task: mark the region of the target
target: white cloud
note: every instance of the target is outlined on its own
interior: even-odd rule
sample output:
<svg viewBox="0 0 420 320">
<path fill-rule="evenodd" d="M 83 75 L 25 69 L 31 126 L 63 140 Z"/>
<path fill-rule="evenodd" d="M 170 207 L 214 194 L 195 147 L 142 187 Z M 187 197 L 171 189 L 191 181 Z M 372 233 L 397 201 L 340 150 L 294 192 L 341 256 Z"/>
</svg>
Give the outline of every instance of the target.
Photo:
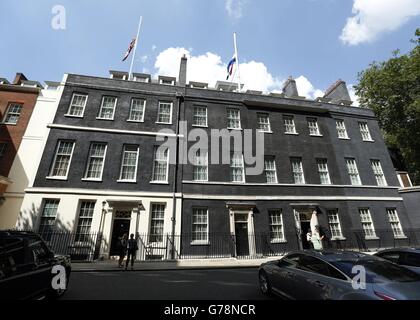
<svg viewBox="0 0 420 320">
<path fill-rule="evenodd" d="M 389 32 L 397 29 L 411 18 L 420 15 L 420 0 L 354 0 L 352 11 L 353 16 L 349 17 L 342 31 L 340 38 L 344 44 L 353 45 L 357 45 L 361 43 L 370 42 L 376 39 L 382 32 Z"/>
<path fill-rule="evenodd" d="M 299 95 L 310 99 L 314 99 L 318 97 L 322 97 L 324 96 L 324 92 L 322 90 L 315 88 L 312 84 L 305 76 L 302 75 L 295 79 Z"/>
<path fill-rule="evenodd" d="M 243 8 L 245 5 L 247 1 L 248 0 L 226 0 L 225 4 L 225 8 L 228 14 L 231 18 L 238 19 L 242 17 L 243 15 Z"/>
<path fill-rule="evenodd" d="M 224 63 L 219 55 L 211 52 L 196 56 L 192 55 L 190 51 L 184 48 L 174 48 L 172 47 L 164 50 L 157 55 L 155 66 L 157 74 L 178 77 L 180 59 L 184 54 L 188 57 L 187 76 L 187 81 L 208 82 L 210 86 L 214 86 L 218 80 L 223 82 L 226 78 L 227 72 L 227 63 Z M 245 63 L 240 63 L 240 73 L 241 81 L 244 85 L 244 89 L 259 90 L 265 92 L 277 90 L 281 90 L 282 81 L 278 78 L 270 74 L 266 66 L 262 62 L 250 61 Z M 235 76 L 234 83 L 237 81 Z"/>
<path fill-rule="evenodd" d="M 350 97 L 353 102 L 353 106 L 357 106 L 357 107 L 359 106 L 359 102 L 358 97 L 356 94 L 352 84 L 351 84 L 347 86 Z"/>
</svg>

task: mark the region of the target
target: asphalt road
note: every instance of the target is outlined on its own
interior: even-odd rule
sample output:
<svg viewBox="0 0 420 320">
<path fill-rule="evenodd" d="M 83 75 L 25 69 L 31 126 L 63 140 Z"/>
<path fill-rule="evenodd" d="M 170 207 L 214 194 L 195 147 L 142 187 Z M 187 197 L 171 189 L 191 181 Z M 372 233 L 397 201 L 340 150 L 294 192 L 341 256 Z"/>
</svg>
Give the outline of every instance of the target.
<svg viewBox="0 0 420 320">
<path fill-rule="evenodd" d="M 204 299 L 217 300 L 251 300 L 270 299 L 261 293 L 258 285 L 257 268 L 239 268 L 235 269 L 182 270 L 161 271 L 91 272 L 75 272 L 71 274 L 68 290 L 62 298 L 63 300 L 86 299 L 118 299 L 129 300 L 133 299 L 148 300 L 200 300 Z"/>
</svg>

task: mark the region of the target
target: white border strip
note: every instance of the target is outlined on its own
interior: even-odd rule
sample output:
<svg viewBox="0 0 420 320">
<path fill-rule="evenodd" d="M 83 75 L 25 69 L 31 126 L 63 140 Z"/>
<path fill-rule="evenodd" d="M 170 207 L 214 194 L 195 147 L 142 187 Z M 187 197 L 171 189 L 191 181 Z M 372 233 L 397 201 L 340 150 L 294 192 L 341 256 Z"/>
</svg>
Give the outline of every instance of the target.
<svg viewBox="0 0 420 320">
<path fill-rule="evenodd" d="M 303 200 L 308 201 L 312 200 L 319 201 L 345 200 L 358 201 L 403 201 L 403 198 L 399 197 L 374 197 L 352 196 L 247 196 L 233 195 L 229 196 L 225 195 L 214 195 L 192 194 L 183 194 L 183 198 L 186 199 L 214 200 L 251 200 L 255 201 L 260 200 Z"/>
<path fill-rule="evenodd" d="M 140 135 L 155 136 L 172 137 L 176 137 L 176 134 L 168 133 L 153 132 L 143 131 L 121 130 L 122 129 L 112 129 L 93 127 L 74 126 L 70 125 L 56 124 L 48 124 L 47 126 L 48 128 L 59 129 L 75 130 L 84 131 L 103 132 L 108 133 L 119 133 L 123 134 Z M 183 135 L 178 135 L 179 137 L 183 137 Z"/>
</svg>

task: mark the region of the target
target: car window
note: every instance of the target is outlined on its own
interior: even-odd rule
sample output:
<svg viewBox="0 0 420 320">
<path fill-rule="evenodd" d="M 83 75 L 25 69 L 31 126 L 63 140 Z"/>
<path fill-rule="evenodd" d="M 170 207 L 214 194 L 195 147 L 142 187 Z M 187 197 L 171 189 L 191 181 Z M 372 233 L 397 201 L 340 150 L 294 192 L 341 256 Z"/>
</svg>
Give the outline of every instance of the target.
<svg viewBox="0 0 420 320">
<path fill-rule="evenodd" d="M 299 268 L 306 271 L 313 272 L 317 274 L 337 279 L 343 280 L 347 280 L 347 278 L 339 271 L 325 262 L 320 259 L 314 257 L 303 255 L 300 260 L 299 263 Z"/>
<path fill-rule="evenodd" d="M 355 266 L 363 267 L 366 272 L 366 282 L 371 283 L 398 282 L 411 282 L 420 281 L 420 275 L 417 274 L 405 268 L 390 262 L 379 259 L 373 259 L 371 257 L 357 260 L 340 260 L 332 262 L 335 267 L 345 273 L 348 277 L 352 278 L 357 274 L 353 272 Z M 361 271 L 357 269 L 358 273 Z"/>
<path fill-rule="evenodd" d="M 279 266 L 286 267 L 290 267 L 295 268 L 293 267 L 298 267 L 300 259 L 302 255 L 300 254 L 293 254 L 286 256 L 280 260 L 279 265 Z"/>
<path fill-rule="evenodd" d="M 392 251 L 394 252 L 385 252 L 378 255 L 380 257 L 390 261 L 398 264 L 399 262 L 400 257 L 400 253 L 398 252 Z"/>
<path fill-rule="evenodd" d="M 412 253 L 406 252 L 408 253 L 405 253 L 402 259 L 401 263 L 404 265 L 415 267 L 420 267 L 420 254 L 416 253 Z"/>
<path fill-rule="evenodd" d="M 40 239 L 35 238 L 31 238 L 28 243 L 28 248 L 30 253 L 30 257 L 32 260 L 32 262 L 42 262 L 47 259 L 48 254 L 48 250 L 44 244 Z"/>
</svg>

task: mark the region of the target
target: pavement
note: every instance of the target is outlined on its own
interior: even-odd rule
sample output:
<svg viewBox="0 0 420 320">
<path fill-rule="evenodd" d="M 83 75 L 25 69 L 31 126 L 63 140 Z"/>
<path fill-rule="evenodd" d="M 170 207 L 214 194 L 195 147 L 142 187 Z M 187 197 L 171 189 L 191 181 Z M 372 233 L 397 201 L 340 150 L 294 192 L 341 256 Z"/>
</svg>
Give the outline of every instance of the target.
<svg viewBox="0 0 420 320">
<path fill-rule="evenodd" d="M 274 257 L 270 257 L 257 259 L 239 259 L 231 258 L 209 259 L 191 259 L 163 261 L 136 261 L 134 264 L 134 271 L 140 271 L 172 270 L 212 269 L 237 268 L 245 268 L 258 267 L 263 263 L 272 260 L 276 260 L 281 258 L 281 256 Z M 112 272 L 125 271 L 125 268 L 119 268 L 117 265 L 117 260 L 110 259 L 110 260 L 87 262 L 72 262 L 72 272 L 105 272 L 107 271 Z"/>
</svg>

